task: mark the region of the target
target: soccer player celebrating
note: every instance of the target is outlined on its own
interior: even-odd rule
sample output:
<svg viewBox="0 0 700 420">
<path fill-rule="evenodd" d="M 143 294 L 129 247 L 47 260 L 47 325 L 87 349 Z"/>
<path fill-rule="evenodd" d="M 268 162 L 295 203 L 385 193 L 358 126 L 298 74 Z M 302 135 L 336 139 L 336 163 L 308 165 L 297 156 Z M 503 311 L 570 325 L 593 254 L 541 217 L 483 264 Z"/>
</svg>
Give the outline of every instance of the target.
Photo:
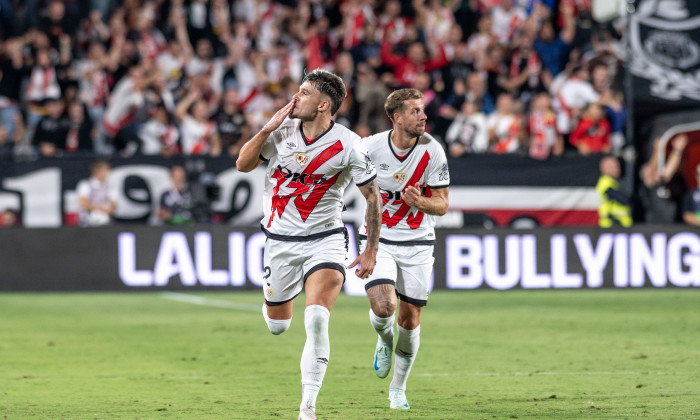
<svg viewBox="0 0 700 420">
<path fill-rule="evenodd" d="M 385 378 L 390 371 L 395 332 L 393 326 L 398 295 L 401 301 L 398 312 L 398 338 L 396 342 L 394 373 L 389 392 L 390 409 L 410 409 L 405 394 L 407 379 L 419 348 L 421 310 L 427 303 L 433 263 L 434 231 L 436 216 L 444 215 L 448 210 L 449 172 L 445 154 L 440 144 L 425 131 L 426 121 L 422 93 L 415 89 L 401 89 L 390 94 L 385 103 L 385 110 L 393 124 L 393 129 L 364 139 L 372 161 L 381 163 L 377 169 L 377 178 L 383 202 L 382 226 L 375 270 L 365 285 L 370 305 L 370 322 L 379 335 L 375 352 L 374 367 L 377 377 Z M 360 230 L 363 248 L 366 238 L 371 237 L 372 227 L 366 223 Z"/>
<path fill-rule="evenodd" d="M 346 87 L 339 77 L 324 70 L 317 69 L 306 75 L 292 101 L 279 110 L 261 130 L 242 147 L 236 165 L 241 172 L 249 172 L 264 161 L 268 161 L 265 181 L 263 230 L 267 236 L 264 252 L 264 303 L 261 311 L 271 333 L 277 335 L 287 330 L 291 322 L 294 298 L 305 288 L 306 300 L 304 319 L 307 337 L 301 359 L 302 397 L 299 419 L 314 419 L 316 401 L 329 360 L 330 350 L 328 327 L 330 311 L 343 285 L 348 236 L 341 218 L 343 191 L 352 178 L 366 199 L 367 247 L 349 267 L 359 266 L 354 273 L 365 279 L 373 272 L 378 247 L 381 207 L 375 169 L 359 136 L 331 119 L 346 97 Z"/>
</svg>

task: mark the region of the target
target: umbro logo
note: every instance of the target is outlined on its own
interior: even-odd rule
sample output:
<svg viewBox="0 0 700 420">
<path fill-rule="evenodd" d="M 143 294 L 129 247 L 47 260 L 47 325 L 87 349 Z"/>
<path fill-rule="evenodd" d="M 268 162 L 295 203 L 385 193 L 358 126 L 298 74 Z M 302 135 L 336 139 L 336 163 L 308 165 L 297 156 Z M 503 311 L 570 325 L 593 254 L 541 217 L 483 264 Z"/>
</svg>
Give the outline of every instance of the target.
<svg viewBox="0 0 700 420">
<path fill-rule="evenodd" d="M 387 170 L 389 169 L 389 165 L 385 163 L 381 163 L 379 166 L 380 170 Z"/>
<path fill-rule="evenodd" d="M 327 366 L 329 362 L 327 358 L 317 358 L 317 362 L 326 364 Z"/>
<path fill-rule="evenodd" d="M 296 146 L 296 144 L 292 142 L 287 142 L 286 145 L 288 149 L 294 149 Z"/>
</svg>

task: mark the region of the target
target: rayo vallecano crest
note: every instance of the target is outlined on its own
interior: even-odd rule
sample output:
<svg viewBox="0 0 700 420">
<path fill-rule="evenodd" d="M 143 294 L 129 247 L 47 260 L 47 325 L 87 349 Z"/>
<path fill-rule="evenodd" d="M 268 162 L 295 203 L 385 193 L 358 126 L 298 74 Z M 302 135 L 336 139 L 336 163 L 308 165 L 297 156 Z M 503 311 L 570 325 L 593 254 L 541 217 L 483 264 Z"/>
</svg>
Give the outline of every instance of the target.
<svg viewBox="0 0 700 420">
<path fill-rule="evenodd" d="M 393 175 L 393 179 L 396 183 L 400 184 L 404 183 L 407 179 L 407 174 L 405 173 L 396 173 Z"/>
<path fill-rule="evenodd" d="M 632 52 L 630 68 L 632 73 L 639 78 L 647 79 L 651 82 L 650 95 L 672 101 L 687 98 L 700 100 L 700 6 L 700 2 L 683 0 L 640 0 L 636 13 L 631 16 L 630 25 L 630 40 Z"/>
<path fill-rule="evenodd" d="M 298 165 L 302 167 L 304 167 L 309 164 L 310 160 L 310 156 L 306 154 L 300 153 L 296 153 L 295 155 L 295 159 Z"/>
</svg>

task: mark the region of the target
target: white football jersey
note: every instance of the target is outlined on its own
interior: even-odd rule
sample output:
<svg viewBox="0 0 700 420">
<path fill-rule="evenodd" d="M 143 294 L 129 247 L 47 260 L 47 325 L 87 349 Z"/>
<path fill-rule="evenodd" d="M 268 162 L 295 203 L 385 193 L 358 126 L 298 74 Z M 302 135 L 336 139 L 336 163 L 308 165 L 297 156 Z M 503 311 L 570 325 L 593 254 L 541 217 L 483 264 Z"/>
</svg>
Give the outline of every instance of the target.
<svg viewBox="0 0 700 420">
<path fill-rule="evenodd" d="M 359 136 L 342 125 L 333 123 L 327 131 L 310 141 L 302 133 L 301 120 L 288 118 L 267 139 L 261 152 L 261 158 L 268 161 L 263 198 L 264 217 L 261 223 L 269 236 L 276 239 L 291 240 L 341 231 L 345 228 L 341 218 L 343 207 L 343 193 L 352 178 L 359 187 L 376 178 L 375 168 Z"/>
<path fill-rule="evenodd" d="M 387 243 L 434 243 L 435 237 L 434 228 L 437 216 L 426 214 L 403 202 L 400 194 L 409 185 L 419 184 L 423 191 L 423 195 L 430 197 L 433 189 L 449 187 L 449 173 L 446 156 L 443 149 L 436 139 L 426 133 L 419 139 L 408 153 L 402 157 L 396 154 L 395 147 L 391 142 L 389 130 L 363 139 L 371 159 L 377 166 L 377 179 L 383 201 L 382 218 L 382 226 L 380 232 L 380 241 Z M 366 223 L 360 230 L 360 236 L 366 236 Z"/>
</svg>

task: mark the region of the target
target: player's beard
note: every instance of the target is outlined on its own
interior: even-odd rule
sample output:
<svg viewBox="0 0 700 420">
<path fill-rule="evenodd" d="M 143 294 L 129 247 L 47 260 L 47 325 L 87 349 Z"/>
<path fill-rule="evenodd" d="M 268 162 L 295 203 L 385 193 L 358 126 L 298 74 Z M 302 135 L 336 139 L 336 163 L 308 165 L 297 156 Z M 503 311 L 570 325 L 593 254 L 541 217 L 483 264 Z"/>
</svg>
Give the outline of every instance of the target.
<svg viewBox="0 0 700 420">
<path fill-rule="evenodd" d="M 409 129 L 405 129 L 405 131 L 409 136 L 414 137 L 422 136 L 425 132 L 425 125 L 420 126 L 416 125 L 417 126 L 414 126 Z"/>
</svg>

